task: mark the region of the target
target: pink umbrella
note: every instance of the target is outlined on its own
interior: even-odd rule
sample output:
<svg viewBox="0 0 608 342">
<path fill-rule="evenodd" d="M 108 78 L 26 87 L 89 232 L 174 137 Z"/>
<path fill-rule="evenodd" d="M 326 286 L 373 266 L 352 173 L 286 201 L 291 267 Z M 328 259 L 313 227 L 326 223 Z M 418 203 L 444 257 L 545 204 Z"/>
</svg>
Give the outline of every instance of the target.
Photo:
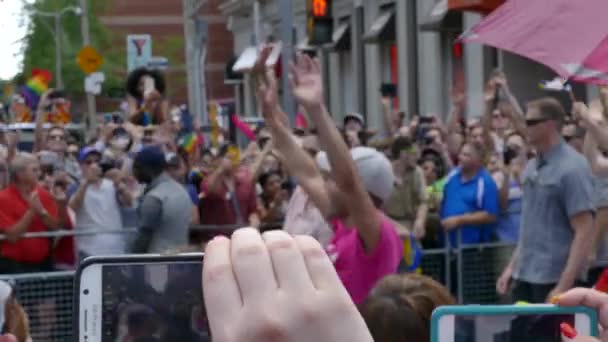
<svg viewBox="0 0 608 342">
<path fill-rule="evenodd" d="M 563 77 L 572 80 L 595 84 L 608 85 L 608 21 L 605 16 L 608 11 L 608 0 L 509 0 L 461 36 L 464 42 L 478 42 L 524 56 L 550 67 Z"/>
</svg>

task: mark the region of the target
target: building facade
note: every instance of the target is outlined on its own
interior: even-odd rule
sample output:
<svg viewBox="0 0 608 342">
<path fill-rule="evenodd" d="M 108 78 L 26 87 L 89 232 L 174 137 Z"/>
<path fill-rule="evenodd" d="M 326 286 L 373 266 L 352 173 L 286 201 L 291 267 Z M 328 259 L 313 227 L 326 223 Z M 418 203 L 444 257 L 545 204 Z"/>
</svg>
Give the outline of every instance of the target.
<svg viewBox="0 0 608 342">
<path fill-rule="evenodd" d="M 463 32 L 481 20 L 481 15 L 473 12 L 450 9 L 447 0 L 332 0 L 332 12 L 334 20 L 333 43 L 314 50 L 324 66 L 328 103 L 331 112 L 338 122 L 348 112 L 358 112 L 366 117 L 370 128 L 380 128 L 382 124 L 380 87 L 387 82 L 397 85 L 396 107 L 410 114 L 447 116 L 451 106 L 450 94 L 461 92 L 467 95 L 467 116 L 474 117 L 482 114 L 484 83 L 494 69 L 500 68 L 508 75 L 513 91 L 520 101 L 526 101 L 542 95 L 538 85 L 540 81 L 553 78 L 555 74 L 544 66 L 518 56 L 476 44 L 461 44 L 456 40 Z M 234 51 L 237 56 L 253 43 L 255 28 L 253 9 L 255 0 L 223 0 L 220 5 L 221 12 L 228 18 L 229 28 L 234 36 Z M 279 0 L 259 0 L 261 41 L 279 36 Z M 292 0 L 294 15 L 295 48 L 306 49 L 306 0 Z M 245 75 L 243 83 L 234 87 L 241 93 L 238 108 L 247 115 L 255 115 L 257 111 L 251 83 Z M 585 98 L 595 90 L 575 85 L 575 92 L 579 98 Z"/>
<path fill-rule="evenodd" d="M 173 103 L 178 104 L 188 103 L 187 72 L 185 55 L 183 7 L 182 0 L 164 0 L 160 1 L 140 0 L 113 0 L 108 2 L 105 12 L 100 19 L 110 32 L 117 50 L 124 51 L 124 64 L 115 69 L 124 73 L 126 64 L 126 37 L 130 34 L 151 34 L 153 44 L 153 55 L 169 58 L 169 65 L 165 73 L 168 85 L 168 93 Z M 227 30 L 227 18 L 219 12 L 219 0 L 206 0 L 199 13 L 209 24 L 207 61 L 204 70 L 207 85 L 206 89 L 208 100 L 224 101 L 233 99 L 233 88 L 224 84 L 225 63 L 232 57 L 234 45 L 231 32 Z"/>
</svg>

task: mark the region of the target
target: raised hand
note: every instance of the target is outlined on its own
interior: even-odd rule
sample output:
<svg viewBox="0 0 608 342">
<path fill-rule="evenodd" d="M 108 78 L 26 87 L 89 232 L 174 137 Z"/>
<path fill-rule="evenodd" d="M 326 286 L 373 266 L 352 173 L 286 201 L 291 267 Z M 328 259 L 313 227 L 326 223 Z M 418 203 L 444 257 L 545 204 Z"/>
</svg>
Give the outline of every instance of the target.
<svg viewBox="0 0 608 342">
<path fill-rule="evenodd" d="M 497 82 L 493 77 L 486 85 L 484 91 L 484 100 L 487 102 L 494 101 L 496 97 Z"/>
<path fill-rule="evenodd" d="M 285 123 L 286 118 L 280 108 L 278 96 L 278 87 L 276 78 L 273 70 L 266 67 L 266 61 L 272 50 L 272 46 L 265 46 L 261 52 L 258 61 L 253 69 L 253 73 L 257 86 L 257 97 L 262 109 L 266 124 L 276 127 L 277 124 L 281 123 Z"/>
<path fill-rule="evenodd" d="M 55 89 L 50 88 L 52 89 L 49 89 L 42 95 L 38 104 L 38 111 L 43 111 L 45 110 L 52 105 L 52 100 L 49 96 L 54 93 Z"/>
<path fill-rule="evenodd" d="M 323 88 L 321 72 L 319 61 L 316 59 L 312 59 L 308 56 L 304 54 L 298 56 L 297 64 L 292 64 L 290 69 L 290 81 L 293 94 L 297 102 L 306 108 L 311 108 L 323 105 L 324 101 L 323 94 Z"/>
</svg>

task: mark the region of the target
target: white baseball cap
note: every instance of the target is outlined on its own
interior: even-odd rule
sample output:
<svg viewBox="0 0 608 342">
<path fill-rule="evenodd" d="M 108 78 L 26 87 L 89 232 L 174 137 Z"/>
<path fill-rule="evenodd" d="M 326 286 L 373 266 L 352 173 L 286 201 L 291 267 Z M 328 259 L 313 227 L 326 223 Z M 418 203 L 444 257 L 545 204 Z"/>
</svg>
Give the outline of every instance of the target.
<svg viewBox="0 0 608 342">
<path fill-rule="evenodd" d="M 366 190 L 373 195 L 384 202 L 388 200 L 393 190 L 394 180 L 395 179 L 392 166 L 390 162 L 385 155 L 372 148 L 366 147 L 357 147 L 350 150 L 352 158 Z M 317 162 L 321 170 L 330 171 L 331 169 L 329 161 L 325 152 L 319 152 L 316 157 Z"/>
</svg>

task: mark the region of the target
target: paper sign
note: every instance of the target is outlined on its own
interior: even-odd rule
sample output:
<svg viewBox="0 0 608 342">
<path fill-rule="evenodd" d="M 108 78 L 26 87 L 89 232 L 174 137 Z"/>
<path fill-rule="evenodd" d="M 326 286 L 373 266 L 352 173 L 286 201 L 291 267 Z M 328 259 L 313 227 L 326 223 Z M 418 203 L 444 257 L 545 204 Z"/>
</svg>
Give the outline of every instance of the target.
<svg viewBox="0 0 608 342">
<path fill-rule="evenodd" d="M 127 35 L 127 63 L 129 72 L 137 68 L 142 67 L 146 67 L 150 61 L 152 57 L 152 40 L 151 36 L 146 34 L 147 35 Z"/>
<path fill-rule="evenodd" d="M 102 84 L 105 80 L 105 74 L 101 72 L 91 73 L 88 77 L 85 78 L 85 91 L 90 94 L 97 95 L 101 93 L 102 88 Z"/>
</svg>

